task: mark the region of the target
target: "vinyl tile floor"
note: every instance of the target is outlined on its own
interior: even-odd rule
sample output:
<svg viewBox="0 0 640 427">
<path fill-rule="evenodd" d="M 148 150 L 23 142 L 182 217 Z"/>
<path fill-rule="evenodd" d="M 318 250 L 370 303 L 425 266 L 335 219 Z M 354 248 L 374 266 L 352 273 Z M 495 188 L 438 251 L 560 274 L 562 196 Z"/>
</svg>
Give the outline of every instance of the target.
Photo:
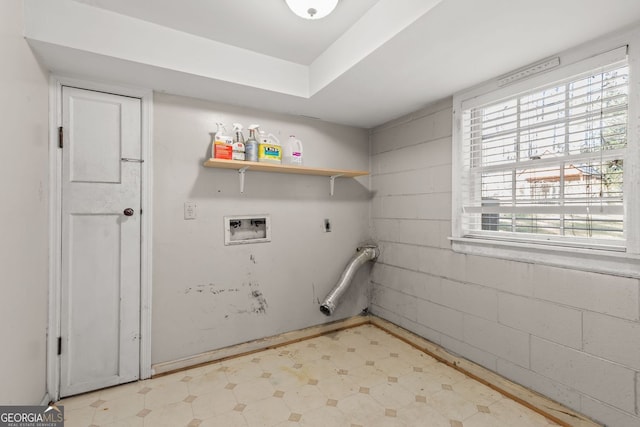
<svg viewBox="0 0 640 427">
<path fill-rule="evenodd" d="M 97 391 L 60 400 L 57 405 L 64 405 L 66 427 L 147 426 L 151 427 L 316 426 L 365 427 L 388 426 L 471 427 L 513 427 L 556 426 L 552 421 L 449 367 L 373 325 L 363 325 L 284 346 L 218 362 L 168 375 Z"/>
</svg>

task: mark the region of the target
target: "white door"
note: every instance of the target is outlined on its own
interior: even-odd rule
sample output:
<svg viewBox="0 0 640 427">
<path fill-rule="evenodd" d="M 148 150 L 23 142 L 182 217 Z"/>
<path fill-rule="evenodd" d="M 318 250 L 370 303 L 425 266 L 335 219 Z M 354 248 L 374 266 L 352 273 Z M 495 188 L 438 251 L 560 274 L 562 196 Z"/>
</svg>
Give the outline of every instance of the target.
<svg viewBox="0 0 640 427">
<path fill-rule="evenodd" d="M 141 157 L 141 99 L 67 87 L 62 90 L 62 121 L 64 135 L 62 153 L 62 224 L 60 393 L 63 397 L 139 379 L 140 297 L 140 245 L 141 165 L 138 161 Z"/>
</svg>

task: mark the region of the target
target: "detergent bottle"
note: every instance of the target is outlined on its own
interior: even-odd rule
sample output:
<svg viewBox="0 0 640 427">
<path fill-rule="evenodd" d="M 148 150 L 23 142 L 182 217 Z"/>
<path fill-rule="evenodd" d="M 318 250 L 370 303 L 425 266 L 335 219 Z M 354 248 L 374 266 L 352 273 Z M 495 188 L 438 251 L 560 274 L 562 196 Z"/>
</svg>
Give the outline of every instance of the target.
<svg viewBox="0 0 640 427">
<path fill-rule="evenodd" d="M 282 161 L 283 164 L 294 165 L 299 165 L 299 166 L 303 164 L 303 153 L 302 142 L 293 135 L 290 136 L 283 148 Z"/>
<path fill-rule="evenodd" d="M 212 156 L 217 159 L 223 159 L 228 160 L 232 159 L 232 154 L 233 150 L 232 146 L 233 140 L 231 137 L 224 134 L 225 128 L 223 123 L 217 122 L 217 131 L 211 134 L 213 142 L 212 145 Z"/>
<path fill-rule="evenodd" d="M 282 148 L 279 141 L 277 137 L 271 133 L 267 135 L 263 132 L 261 132 L 258 154 L 258 161 L 261 162 L 276 164 L 280 164 L 282 156 Z"/>
<path fill-rule="evenodd" d="M 234 136 L 232 146 L 232 160 L 238 160 L 245 161 L 245 143 L 244 136 L 242 131 L 243 127 L 240 123 L 233 123 L 234 131 Z"/>
</svg>

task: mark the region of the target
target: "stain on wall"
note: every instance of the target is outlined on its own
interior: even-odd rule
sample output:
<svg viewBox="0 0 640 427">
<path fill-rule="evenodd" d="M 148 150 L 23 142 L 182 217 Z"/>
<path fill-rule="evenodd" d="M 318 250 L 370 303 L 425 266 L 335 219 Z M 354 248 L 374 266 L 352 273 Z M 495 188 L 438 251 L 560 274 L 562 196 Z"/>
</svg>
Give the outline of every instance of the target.
<svg viewBox="0 0 640 427">
<path fill-rule="evenodd" d="M 258 287 L 260 285 L 250 283 L 249 285 L 251 290 L 250 295 L 252 299 L 251 304 L 251 312 L 257 314 L 265 314 L 268 306 L 266 299 Z"/>
<path fill-rule="evenodd" d="M 268 303 L 258 283 L 252 282 L 247 282 L 238 287 L 230 287 L 218 285 L 213 283 L 196 285 L 184 288 L 183 295 L 215 296 L 214 305 L 218 305 L 222 307 L 233 308 L 234 314 L 267 314 Z M 242 305 L 237 305 L 237 299 L 235 295 L 242 292 L 246 297 L 246 304 Z M 229 313 L 224 317 L 229 319 Z"/>
<path fill-rule="evenodd" d="M 240 292 L 240 289 L 236 288 L 224 288 L 212 283 L 204 285 L 197 285 L 193 287 L 188 287 L 184 289 L 184 294 L 197 293 L 209 293 L 215 295 L 226 293 Z"/>
</svg>

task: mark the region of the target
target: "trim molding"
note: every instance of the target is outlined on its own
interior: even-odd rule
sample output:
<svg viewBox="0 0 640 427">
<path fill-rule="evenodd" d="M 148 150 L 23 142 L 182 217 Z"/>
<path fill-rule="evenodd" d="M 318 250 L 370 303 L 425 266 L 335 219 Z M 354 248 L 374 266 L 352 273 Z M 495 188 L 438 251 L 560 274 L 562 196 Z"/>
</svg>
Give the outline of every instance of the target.
<svg viewBox="0 0 640 427">
<path fill-rule="evenodd" d="M 40 406 L 48 406 L 51 401 L 50 396 L 48 392 L 45 392 L 45 393 L 41 401 L 40 402 Z"/>
<path fill-rule="evenodd" d="M 153 180 L 152 134 L 153 106 L 153 95 L 152 90 L 84 80 L 52 74 L 49 83 L 49 309 L 47 336 L 47 393 L 50 400 L 57 401 L 60 397 L 60 362 L 57 353 L 57 338 L 60 334 L 61 282 L 60 274 L 61 254 L 61 154 L 58 148 L 58 128 L 61 124 L 62 86 L 68 86 L 138 98 L 141 100 L 141 143 L 142 155 L 145 161 L 141 166 L 141 208 L 144 213 L 141 217 L 141 289 L 140 312 L 140 366 L 139 371 L 140 379 L 151 378 L 151 349 L 152 257 L 152 229 L 153 205 L 152 200 Z"/>
<path fill-rule="evenodd" d="M 190 368 L 235 357 L 243 356 L 271 348 L 278 347 L 323 335 L 332 332 L 371 323 L 369 317 L 363 316 L 356 316 L 350 318 L 277 335 L 227 347 L 172 361 L 159 363 L 152 366 L 152 373 L 153 377 L 164 375 Z"/>
</svg>

